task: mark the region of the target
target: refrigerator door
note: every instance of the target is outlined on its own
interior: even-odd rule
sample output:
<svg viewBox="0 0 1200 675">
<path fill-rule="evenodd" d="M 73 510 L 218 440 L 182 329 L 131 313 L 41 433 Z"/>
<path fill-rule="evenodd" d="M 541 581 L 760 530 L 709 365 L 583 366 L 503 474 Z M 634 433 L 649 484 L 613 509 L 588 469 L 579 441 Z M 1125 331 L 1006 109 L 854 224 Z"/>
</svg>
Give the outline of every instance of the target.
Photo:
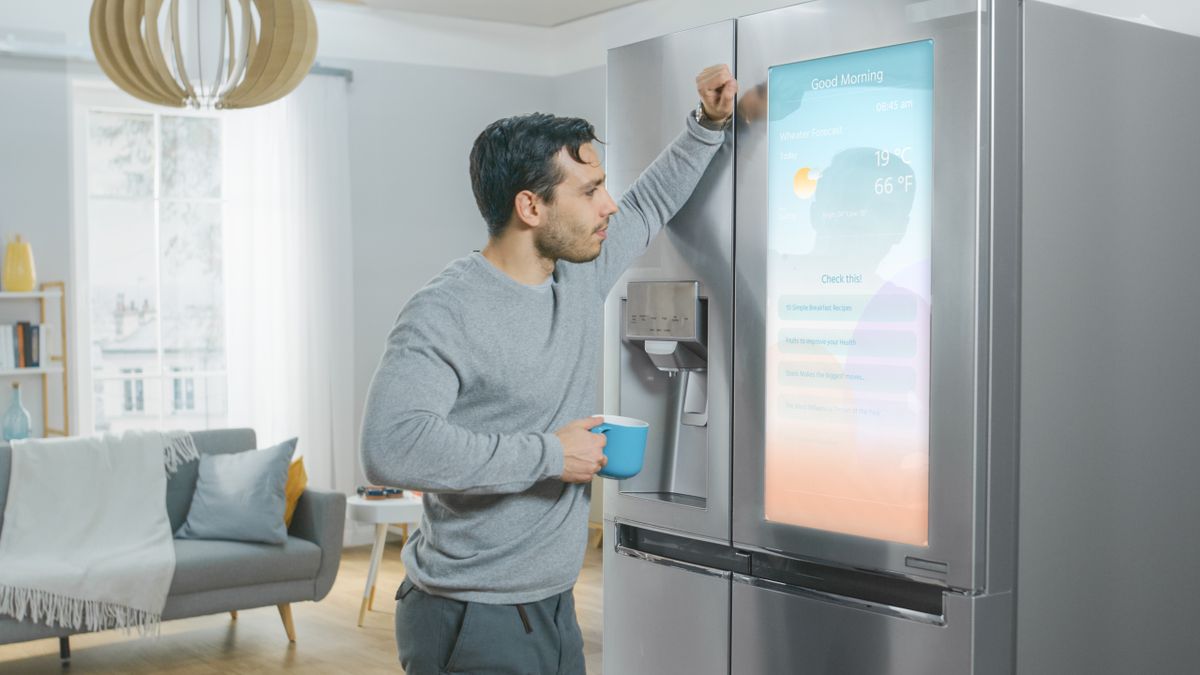
<svg viewBox="0 0 1200 675">
<path fill-rule="evenodd" d="M 604 639 L 603 670 L 606 675 L 654 675 L 674 673 L 693 675 L 729 675 L 730 586 L 732 573 L 607 544 L 604 555 Z M 619 541 L 617 526 L 609 520 L 605 528 L 605 542 Z"/>
<path fill-rule="evenodd" d="M 650 426 L 643 469 L 631 479 L 605 481 L 604 505 L 606 517 L 726 542 L 730 536 L 730 473 L 733 282 L 733 175 L 732 136 L 716 156 L 690 199 L 613 288 L 606 304 L 605 351 L 605 411 L 646 421 Z M 725 63 L 733 67 L 735 24 L 726 21 L 610 50 L 608 59 L 607 166 L 609 192 L 621 196 L 670 142 L 684 132 L 687 117 L 697 106 L 696 75 L 707 66 Z M 668 323 L 691 322 L 687 331 L 670 330 Z"/>
<path fill-rule="evenodd" d="M 984 64 L 980 25 L 987 25 L 975 2 L 911 3 L 892 0 L 819 0 L 739 19 L 737 45 L 741 91 L 736 162 L 736 358 L 734 392 L 733 542 L 736 546 L 933 581 L 966 590 L 981 586 L 986 423 L 986 307 L 987 175 Z"/>
</svg>

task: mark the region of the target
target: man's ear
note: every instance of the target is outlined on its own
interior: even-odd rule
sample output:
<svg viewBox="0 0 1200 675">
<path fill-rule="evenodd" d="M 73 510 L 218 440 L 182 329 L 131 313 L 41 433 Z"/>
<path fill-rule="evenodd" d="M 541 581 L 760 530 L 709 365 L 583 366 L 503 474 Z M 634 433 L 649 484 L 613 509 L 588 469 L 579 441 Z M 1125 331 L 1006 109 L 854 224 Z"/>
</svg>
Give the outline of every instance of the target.
<svg viewBox="0 0 1200 675">
<path fill-rule="evenodd" d="M 535 193 L 528 190 L 520 191 L 515 197 L 514 204 L 514 213 L 519 220 L 532 227 L 540 226 L 545 206 L 540 197 Z"/>
</svg>

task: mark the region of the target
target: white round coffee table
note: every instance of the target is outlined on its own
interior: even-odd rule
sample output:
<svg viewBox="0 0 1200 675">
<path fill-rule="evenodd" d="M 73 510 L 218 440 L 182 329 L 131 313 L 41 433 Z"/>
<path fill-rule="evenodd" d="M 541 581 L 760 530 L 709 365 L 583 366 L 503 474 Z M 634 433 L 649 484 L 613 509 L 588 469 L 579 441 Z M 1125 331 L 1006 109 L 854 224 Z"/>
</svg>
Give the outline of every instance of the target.
<svg viewBox="0 0 1200 675">
<path fill-rule="evenodd" d="M 419 524 L 423 513 L 422 499 L 407 494 L 403 497 L 386 499 L 365 499 L 359 496 L 352 496 L 347 498 L 347 508 L 350 516 L 354 521 L 375 524 L 375 539 L 372 550 L 368 577 L 366 582 L 358 620 L 359 628 L 363 625 L 365 614 L 372 607 L 375 590 L 375 580 L 384 549 L 389 525 L 398 524 L 402 526 L 404 538 L 407 541 L 409 524 Z"/>
</svg>

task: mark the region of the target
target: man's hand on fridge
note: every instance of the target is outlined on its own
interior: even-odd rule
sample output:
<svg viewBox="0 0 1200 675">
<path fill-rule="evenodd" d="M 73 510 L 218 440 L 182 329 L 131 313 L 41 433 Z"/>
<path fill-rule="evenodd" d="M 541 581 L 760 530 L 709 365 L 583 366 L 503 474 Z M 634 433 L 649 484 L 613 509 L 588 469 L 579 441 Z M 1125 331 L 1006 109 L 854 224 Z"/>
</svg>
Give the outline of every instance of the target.
<svg viewBox="0 0 1200 675">
<path fill-rule="evenodd" d="M 725 123 L 733 114 L 738 85 L 728 65 L 724 64 L 717 64 L 704 69 L 696 78 L 696 83 L 704 116 L 715 123 Z"/>
</svg>

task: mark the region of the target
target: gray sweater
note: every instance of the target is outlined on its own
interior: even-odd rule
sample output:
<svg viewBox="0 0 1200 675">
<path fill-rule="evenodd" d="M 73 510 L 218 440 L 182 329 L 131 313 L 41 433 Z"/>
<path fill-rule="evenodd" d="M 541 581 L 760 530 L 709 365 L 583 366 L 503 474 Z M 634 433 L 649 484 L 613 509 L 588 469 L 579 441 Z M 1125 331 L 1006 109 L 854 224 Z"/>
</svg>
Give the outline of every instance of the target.
<svg viewBox="0 0 1200 675">
<path fill-rule="evenodd" d="M 562 482 L 563 449 L 554 432 L 570 421 L 594 414 L 602 348 L 603 305 L 610 288 L 687 200 L 724 139 L 724 132 L 708 130 L 689 118 L 687 128 L 636 181 L 620 201 L 598 259 L 581 265 L 559 261 L 550 280 L 539 286 L 524 285 L 507 276 L 478 253 L 456 260 L 415 294 L 404 307 L 388 337 L 386 349 L 370 387 L 363 421 L 361 454 L 367 478 L 375 483 L 425 491 L 423 520 L 401 553 L 410 580 L 425 592 L 459 600 L 498 604 L 532 603 L 572 588 L 581 568 L 586 546 L 590 486 Z"/>
</svg>

